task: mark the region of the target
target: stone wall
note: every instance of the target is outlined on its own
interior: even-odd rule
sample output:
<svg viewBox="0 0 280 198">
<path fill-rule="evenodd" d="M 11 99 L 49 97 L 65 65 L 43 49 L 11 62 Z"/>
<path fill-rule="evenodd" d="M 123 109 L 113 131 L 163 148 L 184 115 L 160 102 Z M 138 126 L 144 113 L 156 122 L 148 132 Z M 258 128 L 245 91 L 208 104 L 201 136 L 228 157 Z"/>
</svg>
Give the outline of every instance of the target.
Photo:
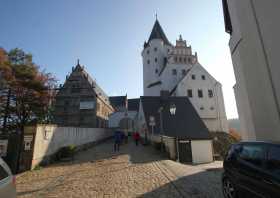
<svg viewBox="0 0 280 198">
<path fill-rule="evenodd" d="M 97 143 L 103 140 L 113 136 L 113 132 L 109 129 L 97 128 L 86 128 L 64 127 L 59 127 L 55 125 L 36 125 L 38 126 L 33 128 L 35 135 L 33 150 L 32 164 L 32 168 L 39 164 L 43 161 L 46 160 L 62 147 L 66 146 L 73 145 L 80 147 L 84 145 L 86 146 Z"/>
</svg>

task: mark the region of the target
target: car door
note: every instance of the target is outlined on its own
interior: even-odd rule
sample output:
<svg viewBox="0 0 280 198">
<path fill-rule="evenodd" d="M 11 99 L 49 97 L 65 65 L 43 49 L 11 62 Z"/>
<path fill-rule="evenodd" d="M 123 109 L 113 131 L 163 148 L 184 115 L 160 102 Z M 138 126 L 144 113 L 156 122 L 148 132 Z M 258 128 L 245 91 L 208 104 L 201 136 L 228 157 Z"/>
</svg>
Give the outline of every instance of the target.
<svg viewBox="0 0 280 198">
<path fill-rule="evenodd" d="M 16 193 L 15 186 L 13 183 L 13 178 L 9 169 L 7 165 L 0 159 L 0 197 L 10 198 L 14 198 L 16 197 Z"/>
<path fill-rule="evenodd" d="M 252 197 L 264 197 L 264 190 L 262 178 L 265 158 L 265 146 L 260 144 L 244 144 L 241 148 L 240 152 L 238 156 L 238 184 L 241 189 L 241 191 L 246 192 L 246 196 L 248 193 Z"/>
<path fill-rule="evenodd" d="M 266 197 L 269 198 L 273 198 L 280 197 L 280 145 L 272 145 L 268 146 L 267 154 L 267 158 L 266 162 L 265 169 L 263 177 L 263 185 L 265 189 Z"/>
</svg>

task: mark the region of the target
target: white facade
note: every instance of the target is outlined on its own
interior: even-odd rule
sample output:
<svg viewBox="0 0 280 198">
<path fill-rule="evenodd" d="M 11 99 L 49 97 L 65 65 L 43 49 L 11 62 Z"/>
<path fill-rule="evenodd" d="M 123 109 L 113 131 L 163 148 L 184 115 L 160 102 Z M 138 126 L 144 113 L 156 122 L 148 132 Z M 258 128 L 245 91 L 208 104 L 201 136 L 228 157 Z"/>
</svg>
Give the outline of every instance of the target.
<svg viewBox="0 0 280 198">
<path fill-rule="evenodd" d="M 193 54 L 191 46 L 188 46 L 185 40 L 183 40 L 181 35 L 174 46 L 168 42 L 157 20 L 153 29 L 148 43 L 145 43 L 142 53 L 143 63 L 143 82 L 144 96 L 160 96 L 160 91 L 169 91 L 174 96 L 188 96 L 188 90 L 192 90 L 193 97 L 189 97 L 190 100 L 200 116 L 203 120 L 210 131 L 219 131 L 228 132 L 228 125 L 225 110 L 221 84 L 212 77 L 198 62 L 197 53 Z M 202 91 L 202 97 L 197 97 L 198 90 Z M 159 36 L 154 39 L 153 34 L 156 30 Z M 209 90 L 213 96 L 209 97 L 208 94 Z M 196 79 L 192 79 L 192 75 L 195 75 Z"/>
<path fill-rule="evenodd" d="M 208 163 L 213 161 L 213 152 L 212 141 L 210 140 L 193 140 L 191 141 L 192 159 L 194 164 Z"/>
<path fill-rule="evenodd" d="M 241 121 L 242 133 L 243 140 L 280 141 L 280 80 L 279 76 L 280 72 L 279 61 L 279 39 L 280 31 L 279 22 L 280 12 L 279 14 L 280 1 L 275 1 L 271 0 L 267 1 L 255 0 L 256 1 L 246 0 L 239 1 L 235 0 L 223 0 L 225 16 L 226 31 L 231 34 L 231 38 L 229 44 L 231 52 L 236 80 L 235 91 L 236 98 L 239 116 Z"/>
<path fill-rule="evenodd" d="M 199 63 L 195 63 L 186 75 L 180 82 L 177 87 L 173 95 L 180 96 L 188 96 L 191 102 L 202 119 L 210 131 L 221 131 L 228 132 L 228 124 L 225 112 L 222 90 L 221 84 L 214 79 Z"/>
</svg>

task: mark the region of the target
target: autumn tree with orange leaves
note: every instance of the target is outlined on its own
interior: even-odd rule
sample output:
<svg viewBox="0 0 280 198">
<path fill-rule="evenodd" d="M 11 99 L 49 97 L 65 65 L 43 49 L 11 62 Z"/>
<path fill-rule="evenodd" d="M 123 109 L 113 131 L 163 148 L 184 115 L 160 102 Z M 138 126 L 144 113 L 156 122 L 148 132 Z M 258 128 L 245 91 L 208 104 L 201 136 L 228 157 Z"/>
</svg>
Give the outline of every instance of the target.
<svg viewBox="0 0 280 198">
<path fill-rule="evenodd" d="M 32 60 L 32 55 L 24 52 L 23 50 L 17 48 L 7 52 L 0 48 L 0 128 L 2 132 L 18 131 L 22 132 L 25 125 L 36 123 L 48 122 L 48 115 L 53 92 L 56 82 L 55 78 L 51 74 L 41 70 Z"/>
</svg>

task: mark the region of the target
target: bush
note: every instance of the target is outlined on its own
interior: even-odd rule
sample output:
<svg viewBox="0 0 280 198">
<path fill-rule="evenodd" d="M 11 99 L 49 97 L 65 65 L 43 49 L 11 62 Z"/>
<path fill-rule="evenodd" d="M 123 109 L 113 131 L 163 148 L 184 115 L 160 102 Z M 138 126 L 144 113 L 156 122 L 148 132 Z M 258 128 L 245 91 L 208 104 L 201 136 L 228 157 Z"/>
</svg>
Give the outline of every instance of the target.
<svg viewBox="0 0 280 198">
<path fill-rule="evenodd" d="M 213 137 L 213 142 L 214 154 L 216 154 L 220 155 L 221 158 L 224 158 L 231 144 L 233 144 L 239 142 L 239 139 L 235 138 L 235 137 L 230 135 L 230 134 L 223 132 L 213 132 L 212 134 L 211 132 L 212 139 Z"/>
<path fill-rule="evenodd" d="M 42 168 L 42 166 L 38 165 L 36 165 L 33 170 L 35 171 L 43 169 Z"/>
<path fill-rule="evenodd" d="M 76 150 L 76 146 L 74 145 L 68 145 L 70 146 L 63 147 L 61 148 L 57 151 L 55 156 L 56 160 L 60 160 L 64 158 L 71 158 L 69 157 L 73 158 Z"/>
</svg>

